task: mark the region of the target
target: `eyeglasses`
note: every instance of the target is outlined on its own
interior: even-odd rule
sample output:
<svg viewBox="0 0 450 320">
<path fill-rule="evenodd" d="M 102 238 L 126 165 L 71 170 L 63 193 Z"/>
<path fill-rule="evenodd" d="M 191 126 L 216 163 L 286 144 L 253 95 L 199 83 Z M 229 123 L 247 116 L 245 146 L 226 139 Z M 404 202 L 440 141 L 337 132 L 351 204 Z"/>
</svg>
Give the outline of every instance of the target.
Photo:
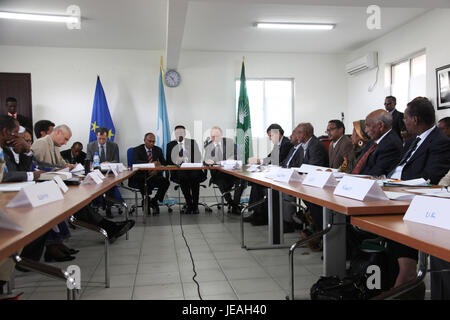
<svg viewBox="0 0 450 320">
<path fill-rule="evenodd" d="M 337 129 L 337 127 L 333 127 L 333 128 L 326 129 L 325 133 L 331 132 L 332 131 L 336 129 Z"/>
<path fill-rule="evenodd" d="M 394 103 L 391 102 L 385 102 L 384 105 L 390 105 Z"/>
</svg>

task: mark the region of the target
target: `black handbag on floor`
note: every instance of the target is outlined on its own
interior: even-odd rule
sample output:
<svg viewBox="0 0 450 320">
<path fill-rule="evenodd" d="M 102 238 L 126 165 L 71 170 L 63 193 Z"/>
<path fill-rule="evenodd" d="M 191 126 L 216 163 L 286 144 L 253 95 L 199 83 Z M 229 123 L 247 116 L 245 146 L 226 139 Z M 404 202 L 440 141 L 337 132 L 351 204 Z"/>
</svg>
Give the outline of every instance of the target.
<svg viewBox="0 0 450 320">
<path fill-rule="evenodd" d="M 356 275 L 358 276 L 346 277 L 341 280 L 340 278 L 335 276 L 327 277 L 322 277 L 310 288 L 310 295 L 312 300 L 366 300 L 370 298 L 369 291 L 366 286 L 366 278 L 362 275 Z"/>
</svg>

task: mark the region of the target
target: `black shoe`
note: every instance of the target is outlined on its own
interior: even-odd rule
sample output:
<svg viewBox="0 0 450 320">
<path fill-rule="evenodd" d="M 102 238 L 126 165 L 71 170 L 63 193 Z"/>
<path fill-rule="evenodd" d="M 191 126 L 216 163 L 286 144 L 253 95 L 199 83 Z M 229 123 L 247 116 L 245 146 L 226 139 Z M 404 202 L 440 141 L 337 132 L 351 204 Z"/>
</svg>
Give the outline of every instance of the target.
<svg viewBox="0 0 450 320">
<path fill-rule="evenodd" d="M 238 205 L 232 205 L 232 208 L 231 213 L 236 215 L 240 215 L 241 214 L 241 210 L 242 208 Z"/>
<path fill-rule="evenodd" d="M 199 214 L 199 210 L 198 206 L 196 206 L 192 209 L 191 213 L 192 211 L 192 214 Z"/>
<path fill-rule="evenodd" d="M 16 265 L 15 268 L 17 271 L 24 272 L 29 272 L 31 271 L 18 265 Z"/>
<path fill-rule="evenodd" d="M 59 262 L 70 261 L 75 259 L 76 258 L 72 256 L 68 254 L 67 254 L 58 248 L 58 246 L 54 245 L 50 245 L 46 247 L 46 251 L 44 255 L 44 258 L 45 262 L 52 262 L 54 261 Z"/>
<path fill-rule="evenodd" d="M 111 207 L 106 207 L 106 217 L 109 218 L 113 218 L 112 212 L 111 211 Z"/>
<path fill-rule="evenodd" d="M 111 244 L 116 241 L 115 240 L 124 234 L 134 226 L 135 222 L 134 220 L 129 220 L 123 224 L 116 224 L 115 228 L 114 229 L 116 230 L 109 230 L 111 231 L 106 233 L 108 233 L 109 243 L 111 243 Z"/>
<path fill-rule="evenodd" d="M 150 201 L 150 206 L 154 215 L 158 215 L 160 212 L 158 202 L 156 199 L 152 199 L 151 203 Z"/>
<path fill-rule="evenodd" d="M 59 243 L 55 245 L 64 253 L 68 255 L 72 255 L 78 253 L 79 251 L 80 250 L 73 249 L 66 246 L 62 243 Z"/>
<path fill-rule="evenodd" d="M 184 206 L 183 204 L 183 206 L 180 213 L 183 214 L 191 214 L 192 212 L 192 211 L 191 207 L 185 204 Z"/>
</svg>

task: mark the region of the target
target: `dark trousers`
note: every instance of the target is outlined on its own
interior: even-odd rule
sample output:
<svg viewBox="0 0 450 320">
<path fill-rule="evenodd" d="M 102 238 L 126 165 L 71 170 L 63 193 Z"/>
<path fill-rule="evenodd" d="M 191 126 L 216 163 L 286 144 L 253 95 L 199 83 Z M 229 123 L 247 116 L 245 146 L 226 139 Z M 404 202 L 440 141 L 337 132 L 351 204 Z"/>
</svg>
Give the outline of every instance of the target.
<svg viewBox="0 0 450 320">
<path fill-rule="evenodd" d="M 164 197 L 170 185 L 170 181 L 161 174 L 157 174 L 153 176 L 152 176 L 147 180 L 147 184 L 148 194 L 150 196 L 152 192 L 152 189 L 157 188 L 157 191 L 155 196 L 153 197 L 158 201 L 163 203 Z M 140 189 L 143 196 L 144 196 L 145 191 L 143 185 L 140 185 L 139 189 Z"/>
<path fill-rule="evenodd" d="M 21 257 L 30 259 L 39 262 L 42 256 L 48 234 L 48 232 L 26 245 L 23 249 L 21 254 L 20 255 Z"/>
<path fill-rule="evenodd" d="M 180 171 L 175 174 L 177 175 L 173 177 L 173 181 L 179 184 L 185 199 L 186 205 L 190 208 L 196 208 L 198 205 L 199 199 L 200 183 L 206 179 L 206 174 L 201 170 L 187 170 L 185 171 Z"/>
<path fill-rule="evenodd" d="M 211 171 L 211 182 L 216 185 L 217 185 L 221 193 L 224 194 L 224 197 L 228 205 L 239 205 L 240 203 L 241 196 L 246 186 L 245 182 L 241 179 L 236 178 L 232 176 L 219 171 Z M 234 194 L 232 200 L 231 194 L 227 191 L 229 191 L 235 186 Z"/>
<path fill-rule="evenodd" d="M 314 224 L 314 231 L 317 232 L 323 230 L 323 207 L 312 203 L 307 201 L 303 201 L 309 210 Z"/>
<path fill-rule="evenodd" d="M 263 199 L 268 193 L 267 188 L 258 184 L 250 183 L 251 187 L 249 202 L 249 206 L 256 202 Z M 253 216 L 254 220 L 262 221 L 267 222 L 268 218 L 268 203 L 267 198 L 262 204 L 255 207 L 253 207 Z"/>
<path fill-rule="evenodd" d="M 431 300 L 450 300 L 450 262 L 445 261 L 437 258 L 433 256 L 430 256 L 430 265 L 432 273 L 431 274 Z M 449 271 L 437 272 L 432 271 L 439 271 L 442 270 L 447 270 Z"/>
</svg>

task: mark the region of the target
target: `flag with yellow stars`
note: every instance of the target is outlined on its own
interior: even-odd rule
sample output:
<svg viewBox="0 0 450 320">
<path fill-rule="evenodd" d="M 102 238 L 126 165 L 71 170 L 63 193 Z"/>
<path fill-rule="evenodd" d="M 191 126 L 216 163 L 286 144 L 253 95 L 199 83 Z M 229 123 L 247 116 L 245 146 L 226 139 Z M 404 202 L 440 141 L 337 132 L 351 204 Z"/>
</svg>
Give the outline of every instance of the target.
<svg viewBox="0 0 450 320">
<path fill-rule="evenodd" d="M 108 141 L 114 141 L 115 134 L 115 130 L 106 99 L 102 85 L 98 76 L 97 81 L 94 100 L 90 128 L 89 142 L 95 141 L 97 140 L 96 133 L 96 129 L 102 127 L 107 128 L 108 132 Z"/>
</svg>

